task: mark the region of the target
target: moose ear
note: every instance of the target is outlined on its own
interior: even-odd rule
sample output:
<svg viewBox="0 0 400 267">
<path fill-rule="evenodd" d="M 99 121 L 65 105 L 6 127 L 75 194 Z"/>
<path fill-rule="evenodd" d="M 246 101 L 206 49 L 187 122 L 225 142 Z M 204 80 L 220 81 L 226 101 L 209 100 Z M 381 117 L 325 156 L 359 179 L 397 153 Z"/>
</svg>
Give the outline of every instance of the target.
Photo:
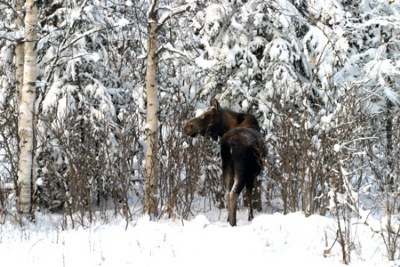
<svg viewBox="0 0 400 267">
<path fill-rule="evenodd" d="M 212 100 L 211 98 L 210 105 L 216 109 L 218 111 L 220 111 L 220 107 L 219 103 L 217 99 L 213 98 Z"/>
</svg>

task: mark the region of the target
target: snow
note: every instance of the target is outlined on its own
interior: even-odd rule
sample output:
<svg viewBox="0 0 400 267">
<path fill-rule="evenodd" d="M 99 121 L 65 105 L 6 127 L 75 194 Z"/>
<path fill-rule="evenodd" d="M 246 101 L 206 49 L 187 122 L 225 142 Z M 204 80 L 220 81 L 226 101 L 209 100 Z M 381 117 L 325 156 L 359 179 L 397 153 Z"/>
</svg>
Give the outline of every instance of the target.
<svg viewBox="0 0 400 267">
<path fill-rule="evenodd" d="M 200 108 L 199 108 L 195 110 L 195 117 L 199 117 L 208 110 L 206 109 L 208 108 L 202 108 L 204 107 Z"/>
<path fill-rule="evenodd" d="M 61 87 L 63 82 L 62 80 L 57 80 L 59 81 L 54 81 L 44 99 L 42 103 L 43 109 L 43 110 L 48 111 L 49 109 L 57 104 L 57 100 L 59 93 Z"/>
<path fill-rule="evenodd" d="M 199 57 L 195 59 L 196 64 L 200 67 L 205 69 L 210 68 L 211 68 L 217 64 L 219 62 L 216 60 L 208 60 L 202 57 Z"/>
<path fill-rule="evenodd" d="M 128 22 L 130 21 L 124 18 L 122 18 L 118 20 L 117 24 L 119 27 L 123 27 L 129 25 L 130 22 Z"/>
<path fill-rule="evenodd" d="M 80 15 L 81 17 L 81 13 L 80 9 L 75 9 L 71 11 L 70 16 L 70 25 L 72 26 L 75 21 L 75 20 L 79 19 Z"/>
<path fill-rule="evenodd" d="M 24 228 L 8 222 L 0 226 L 0 255 L 3 266 L 140 266 L 226 266 L 342 266 L 339 242 L 335 242 L 337 225 L 333 219 L 316 215 L 306 217 L 302 213 L 280 214 L 259 214 L 251 223 L 245 220 L 247 211 L 239 210 L 238 227 L 230 227 L 225 220 L 225 213 L 219 210 L 197 215 L 190 220 L 166 219 L 151 222 L 147 216 L 139 216 L 128 224 L 121 219 L 109 219 L 105 223 L 98 222 L 86 228 L 80 227 L 76 229 L 61 230 L 58 225 L 63 221 L 60 215 L 41 215 L 35 224 L 27 224 Z M 381 236 L 365 224 L 354 222 L 351 226 L 352 231 L 358 233 L 353 239 L 354 249 L 350 266 L 396 266 L 394 262 L 390 262 L 385 259 L 385 249 Z"/>
<path fill-rule="evenodd" d="M 341 149 L 341 145 L 337 144 L 335 144 L 333 148 L 334 151 L 338 153 L 338 151 L 339 153 Z"/>
</svg>

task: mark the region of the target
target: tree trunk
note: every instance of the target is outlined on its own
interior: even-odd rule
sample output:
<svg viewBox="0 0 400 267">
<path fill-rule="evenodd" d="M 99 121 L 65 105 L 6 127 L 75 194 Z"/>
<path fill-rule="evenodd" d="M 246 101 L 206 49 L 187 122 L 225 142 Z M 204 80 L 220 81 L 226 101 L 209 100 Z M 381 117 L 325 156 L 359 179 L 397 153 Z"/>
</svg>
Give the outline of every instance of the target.
<svg viewBox="0 0 400 267">
<path fill-rule="evenodd" d="M 158 99 L 157 76 L 158 59 L 157 57 L 158 19 L 157 14 L 158 0 L 153 0 L 150 4 L 148 15 L 148 48 L 146 76 L 147 108 L 146 144 L 146 180 L 145 187 L 144 212 L 152 216 L 157 216 L 157 194 L 158 174 L 158 170 L 156 154 L 158 143 L 158 120 L 157 115 L 159 106 Z"/>
<path fill-rule="evenodd" d="M 388 161 L 387 165 L 388 167 L 388 171 L 385 183 L 389 190 L 387 191 L 391 192 L 395 192 L 394 177 L 393 170 L 394 172 L 393 156 L 394 156 L 392 152 L 393 152 L 393 104 L 390 100 L 386 100 L 386 105 L 386 153 Z"/>
<path fill-rule="evenodd" d="M 34 105 L 36 93 L 36 62 L 37 58 L 36 47 L 36 28 L 38 19 L 37 14 L 37 9 L 35 0 L 26 0 L 25 31 L 24 60 L 23 85 L 20 95 L 18 124 L 19 138 L 19 150 L 20 148 L 18 167 L 18 211 L 25 215 L 30 215 L 32 204 L 31 200 L 32 192 L 32 171 L 33 161 L 34 117 Z"/>
<path fill-rule="evenodd" d="M 15 48 L 15 70 L 16 86 L 15 91 L 16 89 L 16 107 L 19 108 L 21 101 L 21 95 L 23 84 L 24 62 L 24 44 L 23 40 L 17 40 Z M 23 30 L 24 25 L 23 21 L 24 17 L 23 11 L 22 11 L 25 0 L 16 0 L 16 8 L 17 16 L 15 20 L 16 30 L 18 32 Z M 18 180 L 14 178 L 14 186 L 16 190 L 18 187 Z"/>
<path fill-rule="evenodd" d="M 18 40 L 16 45 L 15 48 L 15 55 L 16 77 L 16 84 L 17 102 L 17 106 L 19 106 L 23 83 L 24 60 L 24 44 L 22 40 Z M 16 8 L 17 16 L 15 20 L 16 30 L 17 31 L 22 31 L 22 30 L 24 26 L 23 20 L 24 16 L 22 10 L 25 0 L 17 0 L 16 3 Z"/>
</svg>

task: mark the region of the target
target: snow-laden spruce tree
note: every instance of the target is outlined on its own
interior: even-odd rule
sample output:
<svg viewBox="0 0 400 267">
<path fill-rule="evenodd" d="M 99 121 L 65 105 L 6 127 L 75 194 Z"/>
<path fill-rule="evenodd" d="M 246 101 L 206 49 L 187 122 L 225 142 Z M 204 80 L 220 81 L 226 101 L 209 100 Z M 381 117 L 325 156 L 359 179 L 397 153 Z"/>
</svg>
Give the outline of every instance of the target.
<svg viewBox="0 0 400 267">
<path fill-rule="evenodd" d="M 367 121 L 365 136 L 368 140 L 367 153 L 371 163 L 370 167 L 378 187 L 386 191 L 398 191 L 396 186 L 399 172 L 396 158 L 398 137 L 398 115 L 400 103 L 400 89 L 399 85 L 400 77 L 400 47 L 397 40 L 400 34 L 399 4 L 394 2 L 390 3 L 379 1 L 370 1 L 361 5 L 350 6 L 349 9 L 358 19 L 349 20 L 346 26 L 349 30 L 347 34 L 349 41 L 349 59 L 340 77 L 347 75 L 348 79 L 344 83 L 357 89 L 361 102 L 363 115 Z"/>
<path fill-rule="evenodd" d="M 92 1 L 87 1 L 68 4 L 62 1 L 47 3 L 42 3 L 41 10 L 46 16 L 41 17 L 41 37 L 38 47 L 40 54 L 39 64 L 41 84 L 38 105 L 39 121 L 38 150 L 37 154 L 38 162 L 38 200 L 44 207 L 52 209 L 63 208 L 70 212 L 93 210 L 92 204 L 107 205 L 106 199 L 113 201 L 116 211 L 122 203 L 124 215 L 129 216 L 128 197 L 133 194 L 135 182 L 140 176 L 142 166 L 138 164 L 142 158 L 139 146 L 140 129 L 143 122 L 140 111 L 143 107 L 142 87 L 144 68 L 143 59 L 138 59 L 142 52 L 140 22 L 140 2 L 123 2 L 113 5 L 100 5 Z"/>
<path fill-rule="evenodd" d="M 16 196 L 15 188 L 17 188 L 17 162 L 18 136 L 17 118 L 18 114 L 16 110 L 18 106 L 17 99 L 17 92 L 22 88 L 23 72 L 23 55 L 24 47 L 21 41 L 23 25 L 23 16 L 9 9 L 5 3 L 0 2 L 0 9 L 4 10 L 0 19 L 2 26 L 0 30 L 0 197 L 1 215 L 7 214 L 10 208 L 16 204 L 9 200 L 16 199 L 8 196 L 10 192 L 12 196 Z M 14 49 L 19 49 L 19 54 L 18 61 L 14 56 Z M 19 1 L 15 11 L 20 11 L 23 3 Z"/>
<path fill-rule="evenodd" d="M 349 3 L 345 5 L 348 17 L 343 23 L 343 33 L 348 41 L 347 57 L 342 70 L 336 74 L 335 79 L 339 85 L 356 95 L 359 113 L 353 116 L 362 122 L 360 129 L 362 139 L 349 146 L 363 156 L 363 161 L 359 163 L 359 168 L 363 173 L 357 180 L 358 187 L 364 185 L 363 196 L 371 200 L 372 205 L 362 204 L 379 212 L 383 210 L 386 215 L 382 221 L 382 235 L 384 239 L 389 259 L 395 260 L 399 246 L 398 234 L 400 230 L 398 226 L 398 195 L 399 189 L 398 184 L 400 172 L 398 155 L 400 130 L 399 125 L 400 91 L 400 47 L 398 42 L 400 34 L 400 3 L 396 1 L 376 1 L 372 0 L 359 3 Z M 354 180 L 355 175 L 346 175 Z"/>
</svg>

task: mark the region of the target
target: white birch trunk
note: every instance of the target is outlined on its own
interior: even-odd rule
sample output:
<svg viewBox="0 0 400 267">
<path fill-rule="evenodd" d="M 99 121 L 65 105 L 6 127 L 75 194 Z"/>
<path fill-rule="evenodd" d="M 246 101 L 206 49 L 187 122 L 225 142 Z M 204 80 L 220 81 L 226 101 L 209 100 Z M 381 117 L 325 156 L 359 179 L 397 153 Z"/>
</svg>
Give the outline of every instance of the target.
<svg viewBox="0 0 400 267">
<path fill-rule="evenodd" d="M 147 60 L 146 81 L 147 103 L 147 116 L 146 139 L 146 175 L 144 207 L 144 212 L 152 216 L 157 216 L 157 189 L 158 179 L 157 158 L 155 152 L 157 152 L 158 140 L 158 120 L 157 116 L 159 105 L 158 98 L 157 75 L 158 57 L 157 59 L 158 19 L 157 14 L 158 0 L 153 0 L 150 4 L 148 15 L 148 51 Z"/>
<path fill-rule="evenodd" d="M 16 82 L 17 102 L 17 106 L 19 107 L 23 83 L 24 59 L 24 44 L 21 40 L 17 42 L 15 49 L 15 55 L 16 77 Z M 24 25 L 23 20 L 23 14 L 22 9 L 25 2 L 25 0 L 17 0 L 16 3 L 16 8 L 17 16 L 15 20 L 16 27 L 16 31 L 21 31 Z"/>
<path fill-rule="evenodd" d="M 23 84 L 22 91 L 20 95 L 18 127 L 20 140 L 19 145 L 20 150 L 18 166 L 18 211 L 25 215 L 29 215 L 31 213 L 32 177 L 33 155 L 33 149 L 34 127 L 33 122 L 34 108 L 36 85 L 36 63 L 37 57 L 36 48 L 37 32 L 36 34 L 38 17 L 37 16 L 37 9 L 35 0 L 26 0 L 25 30 L 24 61 Z"/>
</svg>

